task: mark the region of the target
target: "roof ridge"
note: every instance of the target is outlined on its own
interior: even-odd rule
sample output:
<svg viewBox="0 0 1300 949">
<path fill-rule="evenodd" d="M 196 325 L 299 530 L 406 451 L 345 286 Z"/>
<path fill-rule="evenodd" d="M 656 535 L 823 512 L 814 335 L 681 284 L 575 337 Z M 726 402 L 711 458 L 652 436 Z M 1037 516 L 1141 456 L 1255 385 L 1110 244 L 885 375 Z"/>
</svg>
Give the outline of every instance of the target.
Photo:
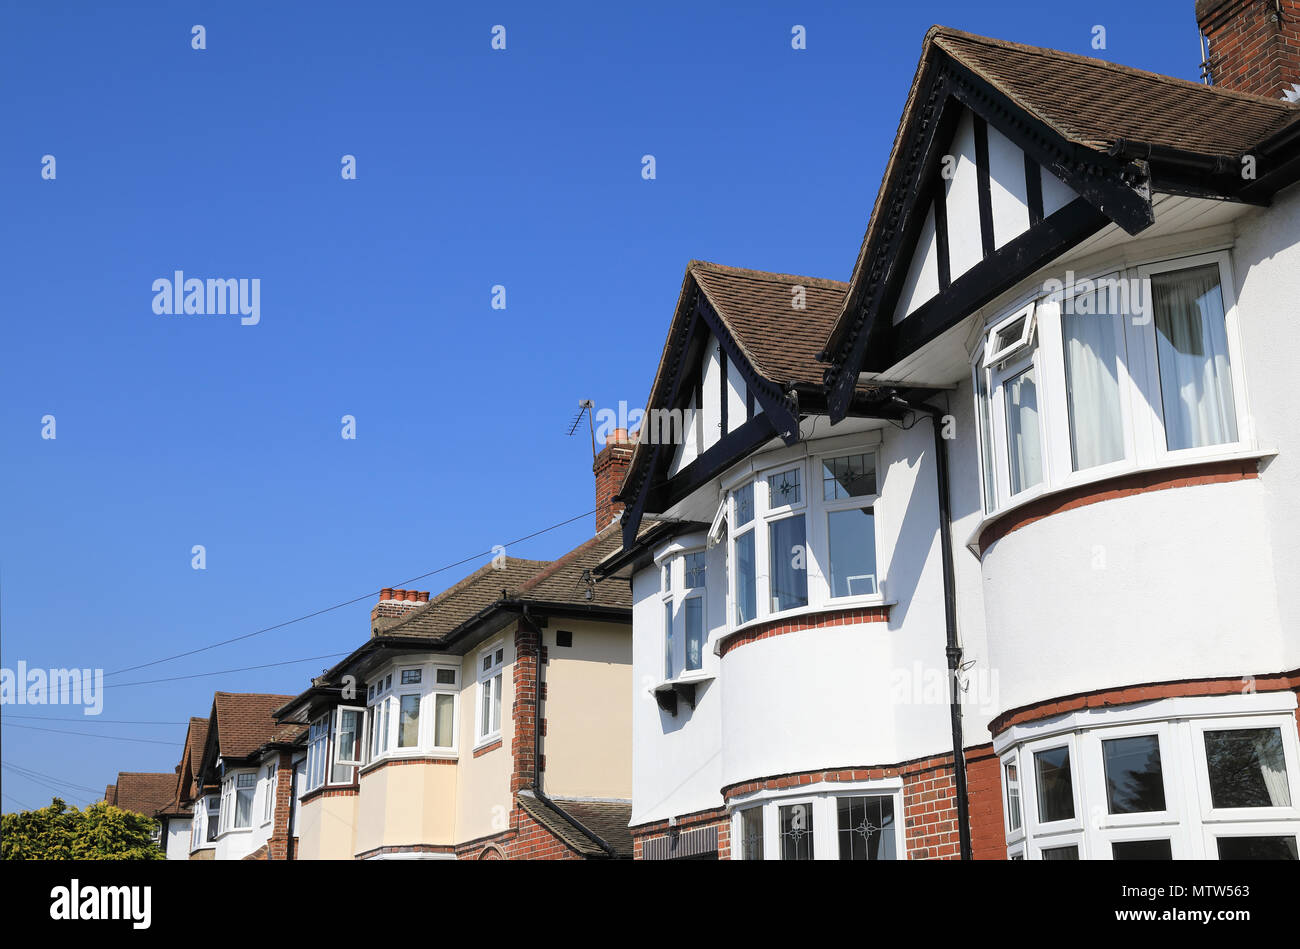
<svg viewBox="0 0 1300 949">
<path fill-rule="evenodd" d="M 494 561 L 489 561 L 425 604 L 416 609 L 410 610 L 390 624 L 382 627 L 384 636 L 389 636 L 402 627 L 430 614 L 435 606 L 446 606 L 458 596 L 467 592 L 479 582 L 493 573 L 501 572 L 502 568 L 496 567 Z M 533 566 L 544 567 L 551 561 L 506 557 L 507 567 L 522 566 L 529 567 Z"/>
<path fill-rule="evenodd" d="M 1210 85 L 1081 54 L 1044 46 L 1038 46 L 986 36 L 950 27 L 934 25 L 927 34 L 927 41 L 933 39 L 943 49 L 953 55 L 958 55 L 941 43 L 942 38 L 949 36 L 979 43 L 996 48 L 1011 48 L 1030 55 L 1060 57 L 1132 76 L 1146 78 L 1209 92 L 1227 98 L 1238 98 L 1257 104 L 1271 104 L 1300 114 L 1300 103 L 1292 103 L 1262 95 Z M 990 79 L 979 67 L 966 64 L 987 79 Z"/>
<path fill-rule="evenodd" d="M 688 265 L 688 272 L 698 269 L 708 273 L 715 273 L 742 276 L 765 281 L 782 283 L 792 280 L 799 281 L 826 289 L 847 289 L 847 282 L 826 278 L 744 268 L 721 264 L 715 262 L 696 259 L 691 259 Z"/>
</svg>

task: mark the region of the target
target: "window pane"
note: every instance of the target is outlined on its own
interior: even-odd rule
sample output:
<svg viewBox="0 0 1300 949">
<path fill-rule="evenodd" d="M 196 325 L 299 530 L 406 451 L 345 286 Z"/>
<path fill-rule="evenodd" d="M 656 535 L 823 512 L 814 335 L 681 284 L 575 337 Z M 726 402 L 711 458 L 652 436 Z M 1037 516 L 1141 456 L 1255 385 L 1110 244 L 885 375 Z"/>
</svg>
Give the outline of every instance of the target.
<svg viewBox="0 0 1300 949">
<path fill-rule="evenodd" d="M 685 586 L 688 590 L 705 586 L 705 554 L 701 552 L 686 554 L 684 559 L 685 579 Z"/>
<path fill-rule="evenodd" d="M 813 860 L 813 824 L 812 805 L 807 803 L 782 806 L 779 809 L 780 831 L 780 856 L 782 860 Z"/>
<path fill-rule="evenodd" d="M 1071 860 L 1075 861 L 1079 860 L 1078 845 L 1069 845 L 1060 847 L 1044 848 L 1041 852 L 1041 859 L 1046 860 Z"/>
<path fill-rule="evenodd" d="M 866 497 L 877 494 L 874 455 L 859 454 L 851 456 L 824 460 L 823 465 L 823 500 L 835 500 L 853 497 Z"/>
<path fill-rule="evenodd" d="M 831 597 L 839 597 L 873 594 L 877 593 L 876 574 L 876 558 L 873 507 L 832 512 L 828 513 L 828 539 Z"/>
<path fill-rule="evenodd" d="M 1007 452 L 1010 473 L 1010 491 L 1013 496 L 1039 483 L 1042 479 L 1042 464 L 1035 370 L 1031 367 L 1003 383 L 1006 405 Z"/>
<path fill-rule="evenodd" d="M 491 714 L 492 700 L 491 695 L 493 687 L 492 679 L 480 682 L 481 706 L 480 734 L 485 736 L 491 733 Z"/>
<path fill-rule="evenodd" d="M 420 695 L 402 695 L 400 701 L 398 739 L 398 748 L 414 747 L 418 745 L 418 733 L 420 706 Z"/>
<path fill-rule="evenodd" d="M 494 732 L 500 730 L 501 718 L 502 696 L 502 674 L 498 673 L 494 679 L 494 687 L 492 692 L 493 706 L 492 728 Z"/>
<path fill-rule="evenodd" d="M 1034 753 L 1038 790 L 1037 796 L 1040 822 L 1048 822 L 1074 818 L 1074 806 L 1068 747 Z"/>
<path fill-rule="evenodd" d="M 1167 447 L 1172 450 L 1228 443 L 1237 441 L 1236 415 L 1218 265 L 1211 264 L 1177 272 L 1153 275 L 1150 282 Z"/>
<path fill-rule="evenodd" d="M 1167 839 L 1124 841 L 1112 841 L 1112 855 L 1114 860 L 1172 860 L 1171 842 Z"/>
<path fill-rule="evenodd" d="M 1298 860 L 1296 836 L 1254 836 L 1252 837 L 1220 837 L 1216 840 L 1219 860 Z"/>
<path fill-rule="evenodd" d="M 343 710 L 341 714 L 341 722 L 336 747 L 336 760 L 350 762 L 358 760 L 358 745 L 361 715 L 358 711 L 350 710 Z"/>
<path fill-rule="evenodd" d="M 255 789 L 251 787 L 240 787 L 236 792 L 235 815 L 234 828 L 244 828 L 250 826 L 252 819 L 252 808 Z"/>
<path fill-rule="evenodd" d="M 418 684 L 421 682 L 422 670 L 416 669 L 401 670 L 400 685 Z"/>
<path fill-rule="evenodd" d="M 436 670 L 436 680 L 437 684 L 450 684 L 454 685 L 456 681 L 456 669 L 440 668 Z"/>
<path fill-rule="evenodd" d="M 1008 817 L 1008 823 L 1011 830 L 1018 830 L 1021 826 L 1020 788 L 1018 778 L 1017 763 L 1006 764 L 1005 769 Z"/>
<path fill-rule="evenodd" d="M 736 562 L 735 621 L 737 625 L 756 619 L 756 583 L 755 534 L 752 530 L 735 540 L 735 549 Z"/>
<path fill-rule="evenodd" d="M 896 860 L 893 798 L 886 796 L 842 797 L 837 799 L 837 816 L 840 860 Z"/>
<path fill-rule="evenodd" d="M 438 693 L 434 695 L 435 705 L 435 733 L 434 742 L 437 747 L 444 748 L 452 747 L 454 743 L 454 696 L 446 693 Z"/>
<path fill-rule="evenodd" d="M 671 679 L 673 675 L 673 609 L 671 603 L 665 603 L 664 626 L 664 671 L 665 679 Z"/>
<path fill-rule="evenodd" d="M 807 605 L 807 583 L 805 518 L 801 515 L 769 523 L 771 605 L 772 611 L 781 611 Z"/>
<path fill-rule="evenodd" d="M 1206 731 L 1204 737 L 1212 804 L 1216 808 L 1290 806 L 1291 802 L 1287 778 L 1281 733 L 1277 728 Z"/>
<path fill-rule="evenodd" d="M 741 812 L 741 860 L 764 860 L 763 837 L 763 810 L 761 806 L 747 808 Z"/>
<path fill-rule="evenodd" d="M 1113 311 L 1110 288 L 1102 288 L 1094 292 L 1078 296 L 1066 301 L 1062 312 L 1062 325 L 1066 381 L 1066 390 L 1073 470 L 1078 471 L 1120 460 L 1124 457 L 1123 428 L 1119 393 L 1116 324 L 1123 316 Z"/>
<path fill-rule="evenodd" d="M 801 503 L 801 474 L 800 469 L 796 468 L 777 474 L 768 476 L 769 492 L 769 508 L 776 508 Z"/>
<path fill-rule="evenodd" d="M 703 601 L 699 596 L 685 601 L 685 638 L 686 654 L 685 661 L 687 670 L 697 670 L 701 668 L 704 636 Z"/>
<path fill-rule="evenodd" d="M 753 483 L 751 482 L 733 492 L 735 507 L 735 526 L 739 527 L 752 521 L 754 516 Z"/>
<path fill-rule="evenodd" d="M 1027 317 L 1020 317 L 1001 329 L 995 334 L 994 351 L 998 352 L 1014 344 L 1018 343 L 1025 333 Z"/>
<path fill-rule="evenodd" d="M 1165 801 L 1159 743 L 1157 736 L 1140 736 L 1101 741 L 1106 778 L 1109 813 L 1116 814 L 1159 811 L 1165 810 Z"/>
</svg>

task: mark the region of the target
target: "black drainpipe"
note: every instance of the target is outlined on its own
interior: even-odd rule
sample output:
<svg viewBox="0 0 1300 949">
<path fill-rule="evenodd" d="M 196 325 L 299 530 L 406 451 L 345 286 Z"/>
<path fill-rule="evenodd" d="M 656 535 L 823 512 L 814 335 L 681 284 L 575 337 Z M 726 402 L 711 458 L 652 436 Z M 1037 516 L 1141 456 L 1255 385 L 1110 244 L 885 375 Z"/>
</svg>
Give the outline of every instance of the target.
<svg viewBox="0 0 1300 949">
<path fill-rule="evenodd" d="M 892 400 L 912 410 L 929 416 L 932 426 L 936 459 L 936 474 L 939 508 L 941 550 L 945 605 L 946 651 L 951 693 L 950 714 L 954 761 L 954 777 L 961 860 L 972 860 L 962 717 L 957 684 L 957 674 L 963 655 L 958 639 L 956 605 L 955 574 L 951 535 L 951 511 L 948 461 L 940 420 L 946 413 L 931 405 L 909 402 L 895 393 Z"/>
<path fill-rule="evenodd" d="M 295 754 L 290 751 L 289 756 L 290 786 L 290 793 L 289 814 L 287 823 L 286 860 L 293 860 L 297 858 L 294 852 L 294 817 L 297 801 L 297 780 L 296 767 L 293 759 Z"/>
<path fill-rule="evenodd" d="M 542 789 L 540 772 L 541 752 L 541 730 L 542 658 L 543 639 L 541 626 L 533 620 L 529 613 L 529 608 L 526 603 L 523 607 L 522 617 L 537 637 L 534 691 L 535 700 L 534 717 L 534 761 L 532 781 L 530 789 L 538 799 L 557 813 L 582 834 L 595 841 L 605 853 L 607 857 L 614 858 L 617 854 L 612 846 L 547 797 Z"/>
</svg>

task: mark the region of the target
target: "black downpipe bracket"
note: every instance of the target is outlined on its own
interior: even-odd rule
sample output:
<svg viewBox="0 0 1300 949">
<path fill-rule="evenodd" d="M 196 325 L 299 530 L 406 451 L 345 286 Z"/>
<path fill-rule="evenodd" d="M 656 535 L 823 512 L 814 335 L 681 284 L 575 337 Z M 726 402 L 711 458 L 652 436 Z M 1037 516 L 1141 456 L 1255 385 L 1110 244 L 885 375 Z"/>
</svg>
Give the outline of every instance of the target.
<svg viewBox="0 0 1300 949">
<path fill-rule="evenodd" d="M 543 641 L 542 626 L 530 616 L 528 607 L 525 603 L 522 613 L 522 618 L 536 637 L 535 677 L 534 684 L 534 757 L 532 781 L 530 789 L 538 800 L 565 819 L 568 823 L 581 833 L 596 842 L 609 858 L 616 858 L 616 852 L 612 846 L 547 797 L 542 789 L 540 769 L 541 761 L 541 732 L 542 658 Z"/>
<path fill-rule="evenodd" d="M 910 402 L 895 394 L 892 400 L 915 412 L 929 416 L 932 426 L 935 450 L 946 629 L 946 654 L 951 691 L 950 714 L 954 762 L 954 777 L 961 860 L 971 860 L 972 854 L 962 718 L 958 687 L 958 675 L 963 653 L 958 641 L 954 560 L 951 535 L 951 509 L 948 459 L 940 421 L 947 413 L 931 405 Z"/>
</svg>

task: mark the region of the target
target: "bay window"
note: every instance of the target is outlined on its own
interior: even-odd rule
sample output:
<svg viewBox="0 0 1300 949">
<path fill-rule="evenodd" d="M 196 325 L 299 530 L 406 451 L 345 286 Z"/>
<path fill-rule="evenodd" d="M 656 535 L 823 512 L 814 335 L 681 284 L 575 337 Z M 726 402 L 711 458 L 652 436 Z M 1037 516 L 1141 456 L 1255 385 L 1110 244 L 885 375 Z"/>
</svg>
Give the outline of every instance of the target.
<svg viewBox="0 0 1300 949">
<path fill-rule="evenodd" d="M 223 777 L 220 810 L 221 832 L 251 828 L 254 797 L 256 792 L 257 772 L 248 771 L 230 773 Z"/>
<path fill-rule="evenodd" d="M 899 860 L 902 846 L 897 815 L 901 813 L 901 781 L 845 788 L 831 793 L 810 795 L 792 792 L 778 793 L 756 801 L 747 801 L 732 812 L 733 840 L 737 841 L 736 857 L 746 860 Z"/>
<path fill-rule="evenodd" d="M 1029 859 L 1295 859 L 1300 832 L 1300 811 L 1295 798 L 1300 777 L 1293 697 L 1283 692 L 1280 697 L 1233 696 L 1210 700 L 1172 699 L 1161 704 L 1174 715 L 1138 706 L 1097 713 L 1082 712 L 1010 731 L 998 741 L 1003 766 L 1004 808 L 1008 855 L 1023 854 Z M 1019 762 L 1032 762 L 1032 768 L 1018 769 Z"/>
<path fill-rule="evenodd" d="M 335 765 L 336 773 L 350 775 L 361 762 L 356 759 L 361 754 L 363 721 L 368 723 L 367 755 L 366 764 L 390 756 L 399 757 L 431 752 L 454 755 L 456 747 L 456 720 L 459 689 L 459 668 L 453 665 L 422 663 L 418 665 L 398 665 L 396 669 L 379 674 L 367 691 L 368 709 L 362 709 L 340 708 L 337 727 L 339 736 Z"/>
<path fill-rule="evenodd" d="M 221 808 L 221 798 L 217 795 L 209 795 L 206 800 L 206 842 L 214 842 L 220 834 Z"/>
<path fill-rule="evenodd" d="M 703 549 L 670 555 L 661 564 L 663 583 L 661 587 L 664 616 L 663 636 L 664 650 L 664 676 L 666 681 L 672 680 L 677 672 L 690 673 L 702 670 L 704 650 L 708 636 L 706 610 L 706 553 Z"/>
<path fill-rule="evenodd" d="M 985 511 L 991 514 L 1045 491 L 1134 470 L 1246 448 L 1240 401 L 1241 383 L 1227 253 L 1179 259 L 1078 280 L 1070 271 L 1067 284 L 1052 279 L 1039 297 L 992 323 L 976 350 L 973 367 Z"/>
<path fill-rule="evenodd" d="M 882 597 L 877 551 L 878 481 L 876 452 L 859 448 L 814 455 L 795 464 L 775 464 L 751 479 L 731 487 L 728 496 L 728 616 L 732 627 L 791 611 Z"/>
</svg>

